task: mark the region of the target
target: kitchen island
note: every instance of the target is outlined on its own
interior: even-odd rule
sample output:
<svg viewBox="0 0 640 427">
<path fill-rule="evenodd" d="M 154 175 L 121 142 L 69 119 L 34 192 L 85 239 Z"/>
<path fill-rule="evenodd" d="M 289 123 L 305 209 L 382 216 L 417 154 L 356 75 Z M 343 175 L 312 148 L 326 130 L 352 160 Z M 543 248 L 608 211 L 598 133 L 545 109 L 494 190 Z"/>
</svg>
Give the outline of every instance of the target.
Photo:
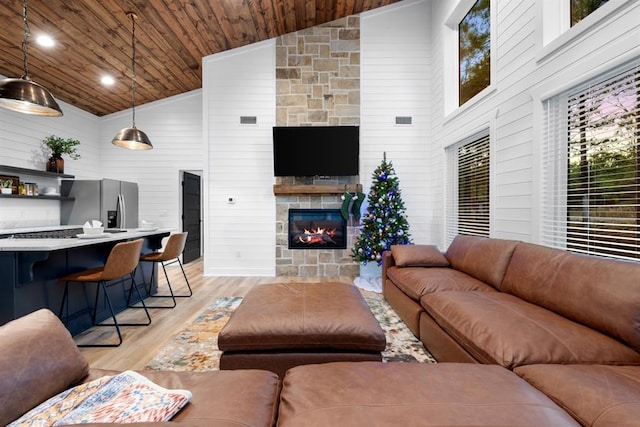
<svg viewBox="0 0 640 427">
<path fill-rule="evenodd" d="M 162 248 L 162 238 L 169 236 L 171 229 L 156 229 L 152 230 L 132 229 L 108 233 L 97 238 L 80 238 L 74 236 L 70 238 L 20 238 L 26 233 L 30 234 L 44 232 L 53 229 L 62 231 L 82 228 L 77 226 L 60 226 L 44 228 L 0 231 L 0 325 L 41 308 L 49 308 L 55 313 L 59 312 L 65 284 L 58 279 L 68 274 L 103 265 L 112 249 L 117 243 L 143 238 L 143 252 L 147 253 Z M 71 333 L 75 335 L 91 327 L 92 323 L 90 309 L 94 301 L 96 289 L 95 284 L 70 286 L 68 317 L 64 320 Z M 127 281 L 107 288 L 116 312 L 124 310 L 127 306 L 127 297 L 131 282 Z M 150 263 L 141 263 L 136 271 L 135 280 L 140 285 L 148 282 L 155 264 Z M 99 321 L 111 317 L 102 301 L 99 301 L 97 317 Z M 152 286 L 152 293 L 156 287 L 155 282 Z"/>
</svg>

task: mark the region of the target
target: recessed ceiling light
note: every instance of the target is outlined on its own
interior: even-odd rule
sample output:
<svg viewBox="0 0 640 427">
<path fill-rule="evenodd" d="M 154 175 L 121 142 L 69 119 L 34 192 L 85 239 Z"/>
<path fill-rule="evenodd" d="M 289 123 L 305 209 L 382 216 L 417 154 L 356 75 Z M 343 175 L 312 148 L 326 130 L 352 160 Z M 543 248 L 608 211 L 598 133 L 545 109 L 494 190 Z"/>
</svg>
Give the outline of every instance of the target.
<svg viewBox="0 0 640 427">
<path fill-rule="evenodd" d="M 46 47 L 51 47 L 55 45 L 55 42 L 52 37 L 44 34 L 43 35 L 39 35 L 36 39 L 37 43 L 41 46 Z"/>
<path fill-rule="evenodd" d="M 106 75 L 101 78 L 101 83 L 104 85 L 109 86 L 114 84 L 115 82 L 114 78 L 112 76 Z"/>
</svg>

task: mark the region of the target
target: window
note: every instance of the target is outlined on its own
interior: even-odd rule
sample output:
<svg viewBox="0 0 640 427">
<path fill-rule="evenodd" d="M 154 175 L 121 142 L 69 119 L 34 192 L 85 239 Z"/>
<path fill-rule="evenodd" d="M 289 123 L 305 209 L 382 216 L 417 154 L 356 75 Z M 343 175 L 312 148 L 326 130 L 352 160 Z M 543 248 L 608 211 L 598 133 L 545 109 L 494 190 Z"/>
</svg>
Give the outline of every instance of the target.
<svg viewBox="0 0 640 427">
<path fill-rule="evenodd" d="M 571 26 L 575 25 L 587 16 L 603 5 L 609 1 L 607 0 L 570 0 L 570 11 Z"/>
<path fill-rule="evenodd" d="M 490 0 L 478 0 L 458 25 L 459 44 L 458 48 L 459 56 L 459 106 L 463 104 L 490 85 L 490 12 Z"/>
<path fill-rule="evenodd" d="M 484 136 L 474 138 L 469 141 L 458 144 L 447 149 L 447 154 L 449 166 L 449 191 L 450 199 L 447 205 L 447 241 L 451 241 L 455 235 L 460 234 L 489 237 L 490 233 L 490 146 L 488 133 L 484 132 Z"/>
<path fill-rule="evenodd" d="M 544 163 L 546 184 L 543 184 L 543 240 L 548 244 L 577 252 L 629 259 L 640 259 L 640 60 L 633 65 L 546 101 L 547 122 Z"/>
</svg>

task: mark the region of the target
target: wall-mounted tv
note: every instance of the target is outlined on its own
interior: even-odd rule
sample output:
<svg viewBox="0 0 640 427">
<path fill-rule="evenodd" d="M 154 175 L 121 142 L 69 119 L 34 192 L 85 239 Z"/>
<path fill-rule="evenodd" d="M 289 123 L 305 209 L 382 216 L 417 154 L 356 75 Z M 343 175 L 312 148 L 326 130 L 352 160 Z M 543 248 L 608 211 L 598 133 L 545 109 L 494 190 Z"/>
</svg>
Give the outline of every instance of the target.
<svg viewBox="0 0 640 427">
<path fill-rule="evenodd" d="M 315 126 L 283 127 L 275 126 L 273 132 L 274 176 L 351 176 L 359 174 L 359 126 Z"/>
</svg>

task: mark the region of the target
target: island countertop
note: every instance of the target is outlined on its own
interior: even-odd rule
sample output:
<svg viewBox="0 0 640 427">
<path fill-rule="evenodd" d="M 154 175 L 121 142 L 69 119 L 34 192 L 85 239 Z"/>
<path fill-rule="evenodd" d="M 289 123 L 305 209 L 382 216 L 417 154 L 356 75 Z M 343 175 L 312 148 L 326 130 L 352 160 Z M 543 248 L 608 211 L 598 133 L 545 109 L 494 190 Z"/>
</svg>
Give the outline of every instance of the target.
<svg viewBox="0 0 640 427">
<path fill-rule="evenodd" d="M 128 240 L 161 234 L 167 234 L 174 230 L 168 228 L 146 229 L 127 229 L 126 231 L 111 233 L 105 233 L 99 237 L 91 238 L 80 238 L 76 237 L 68 238 L 17 238 L 9 237 L 13 234 L 29 232 L 34 232 L 82 228 L 82 226 L 59 226 L 55 227 L 42 227 L 26 229 L 4 230 L 0 230 L 0 252 L 29 252 L 52 251 L 88 246 L 108 242 L 114 242 L 124 240 Z"/>
</svg>

